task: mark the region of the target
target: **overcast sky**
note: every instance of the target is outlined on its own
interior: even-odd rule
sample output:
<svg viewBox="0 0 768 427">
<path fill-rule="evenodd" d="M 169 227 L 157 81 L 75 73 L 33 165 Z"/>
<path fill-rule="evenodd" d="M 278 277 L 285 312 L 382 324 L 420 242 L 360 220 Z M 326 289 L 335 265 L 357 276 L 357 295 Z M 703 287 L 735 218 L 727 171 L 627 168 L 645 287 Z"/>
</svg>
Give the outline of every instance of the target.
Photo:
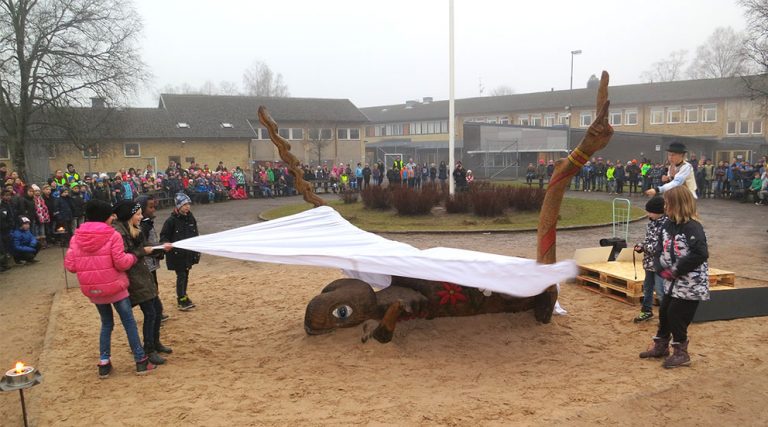
<svg viewBox="0 0 768 427">
<path fill-rule="evenodd" d="M 448 99 L 448 0 L 337 0 L 311 1 L 289 0 L 272 1 L 216 0 L 134 0 L 144 24 L 142 55 L 154 77 L 152 84 L 135 102 L 134 106 L 157 106 L 155 91 L 167 85 L 189 84 L 198 87 L 208 80 L 217 83 L 226 80 L 241 84 L 243 71 L 257 58 L 282 74 L 292 97 L 348 98 L 359 107 L 401 103 L 426 96 Z M 640 83 L 639 75 L 654 62 L 668 56 L 673 50 L 688 49 L 690 58 L 717 26 L 730 26 L 739 32 L 746 27 L 742 9 L 733 0 L 553 1 L 455 0 L 456 98 L 479 96 L 481 83 L 487 94 L 498 85 L 508 85 L 518 93 L 569 89 L 571 51 L 581 49 L 584 53 L 574 58 L 574 87 L 584 87 L 588 77 L 604 69 L 610 72 L 612 84 Z"/>
</svg>

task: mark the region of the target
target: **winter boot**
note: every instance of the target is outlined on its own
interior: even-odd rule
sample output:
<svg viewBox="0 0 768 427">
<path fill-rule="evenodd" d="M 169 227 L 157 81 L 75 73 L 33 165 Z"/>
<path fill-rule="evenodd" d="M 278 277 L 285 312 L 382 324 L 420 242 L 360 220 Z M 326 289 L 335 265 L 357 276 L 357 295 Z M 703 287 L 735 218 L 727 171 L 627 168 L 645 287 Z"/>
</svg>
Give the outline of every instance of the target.
<svg viewBox="0 0 768 427">
<path fill-rule="evenodd" d="M 673 350 L 673 354 L 665 359 L 663 363 L 663 368 L 674 368 L 682 366 L 691 366 L 690 357 L 687 351 L 689 340 L 685 340 L 687 341 L 681 343 L 673 342 L 671 344 Z"/>
<path fill-rule="evenodd" d="M 639 354 L 639 358 L 657 358 L 664 357 L 669 355 L 669 347 L 670 339 L 668 338 L 653 337 L 653 342 L 651 346 L 645 351 Z"/>
<path fill-rule="evenodd" d="M 98 366 L 99 377 L 100 379 L 104 379 L 108 378 L 112 370 L 112 366 L 111 361 L 108 361 L 104 362 L 100 362 Z"/>
</svg>

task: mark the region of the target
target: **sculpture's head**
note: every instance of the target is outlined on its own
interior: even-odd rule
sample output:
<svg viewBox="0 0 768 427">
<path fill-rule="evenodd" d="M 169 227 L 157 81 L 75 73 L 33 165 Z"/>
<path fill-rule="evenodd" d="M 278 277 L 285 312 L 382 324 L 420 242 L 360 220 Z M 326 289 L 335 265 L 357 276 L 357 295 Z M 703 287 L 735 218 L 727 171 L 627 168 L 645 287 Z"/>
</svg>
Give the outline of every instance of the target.
<svg viewBox="0 0 768 427">
<path fill-rule="evenodd" d="M 332 282 L 325 287 L 320 294 L 314 297 L 307 306 L 305 317 L 305 329 L 308 335 L 317 335 L 331 332 L 336 329 L 355 326 L 375 316 L 377 306 L 375 293 L 367 283 L 357 279 L 340 279 Z"/>
</svg>

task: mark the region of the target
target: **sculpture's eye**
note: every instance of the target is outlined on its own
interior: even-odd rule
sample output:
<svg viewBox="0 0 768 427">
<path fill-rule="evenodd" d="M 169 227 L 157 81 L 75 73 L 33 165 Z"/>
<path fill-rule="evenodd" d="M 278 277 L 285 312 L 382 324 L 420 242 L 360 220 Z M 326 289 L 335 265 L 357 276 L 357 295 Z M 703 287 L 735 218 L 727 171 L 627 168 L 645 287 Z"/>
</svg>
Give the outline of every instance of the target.
<svg viewBox="0 0 768 427">
<path fill-rule="evenodd" d="M 341 320 L 345 320 L 349 318 L 353 312 L 351 307 L 347 305 L 343 305 L 336 308 L 332 311 L 332 314 L 337 318 Z"/>
</svg>

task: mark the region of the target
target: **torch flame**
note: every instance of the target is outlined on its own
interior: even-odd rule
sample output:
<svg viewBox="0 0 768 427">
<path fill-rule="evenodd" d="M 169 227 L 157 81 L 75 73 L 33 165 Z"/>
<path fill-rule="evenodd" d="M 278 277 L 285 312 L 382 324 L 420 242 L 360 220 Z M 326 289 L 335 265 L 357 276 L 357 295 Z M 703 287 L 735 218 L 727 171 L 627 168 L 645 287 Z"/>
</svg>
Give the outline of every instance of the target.
<svg viewBox="0 0 768 427">
<path fill-rule="evenodd" d="M 20 374 L 23 373 L 25 366 L 23 362 L 19 361 L 20 362 L 16 362 L 15 368 L 15 372 Z"/>
</svg>

